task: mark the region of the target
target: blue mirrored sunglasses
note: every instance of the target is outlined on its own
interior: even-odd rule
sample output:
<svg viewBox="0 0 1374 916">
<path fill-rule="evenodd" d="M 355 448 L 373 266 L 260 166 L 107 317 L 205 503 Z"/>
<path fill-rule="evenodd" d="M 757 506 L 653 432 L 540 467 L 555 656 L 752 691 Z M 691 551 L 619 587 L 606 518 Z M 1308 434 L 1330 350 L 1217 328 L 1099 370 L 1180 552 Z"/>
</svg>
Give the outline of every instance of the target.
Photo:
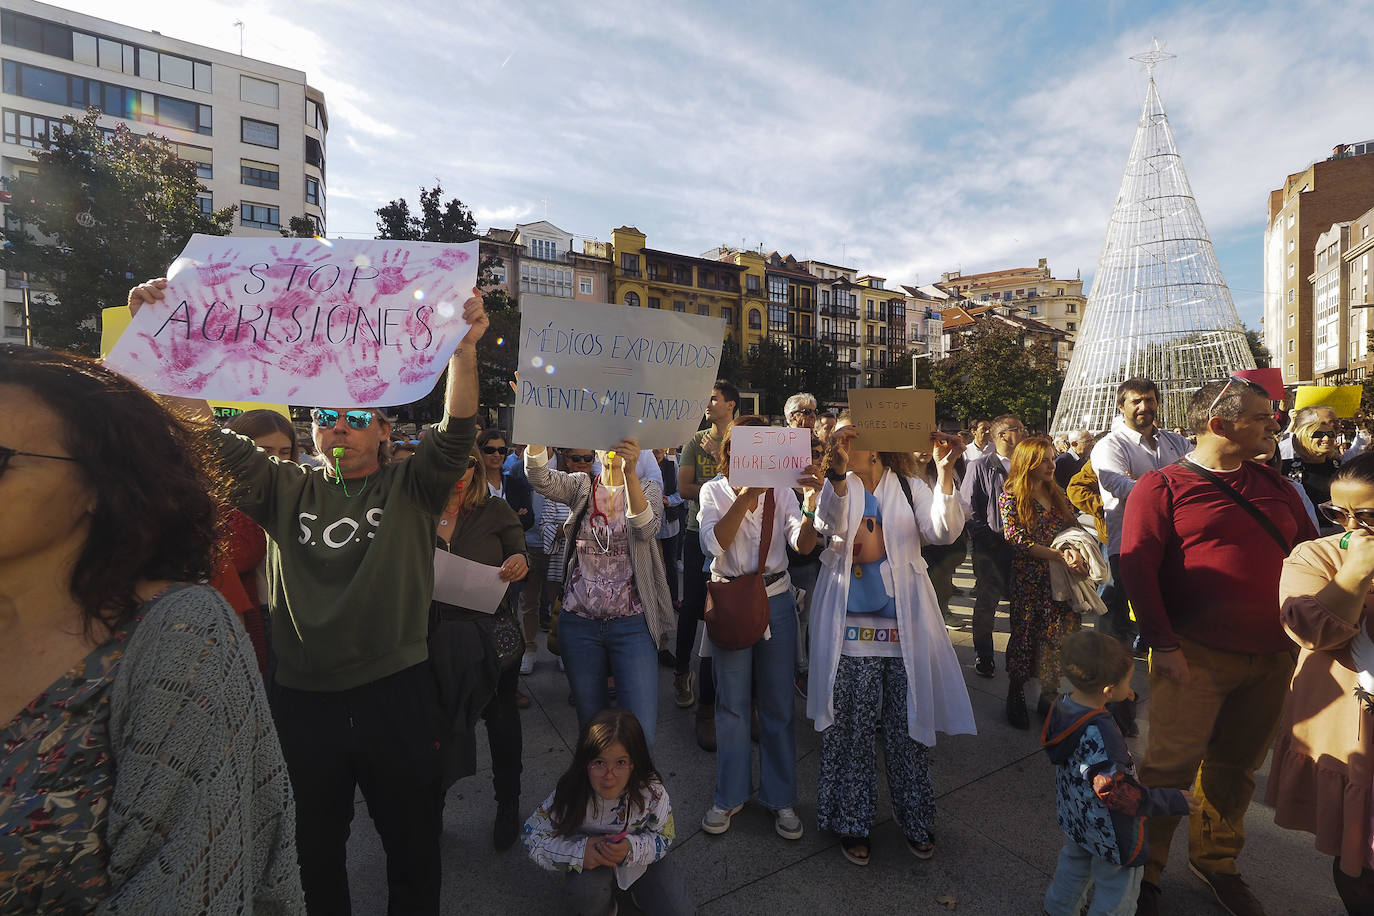
<svg viewBox="0 0 1374 916">
<path fill-rule="evenodd" d="M 354 429 L 367 429 L 373 421 L 375 415 L 369 410 L 349 410 L 343 413 L 348 426 Z M 311 411 L 312 418 L 318 426 L 325 429 L 332 428 L 337 424 L 339 417 L 339 411 L 333 409 L 317 408 Z"/>
</svg>

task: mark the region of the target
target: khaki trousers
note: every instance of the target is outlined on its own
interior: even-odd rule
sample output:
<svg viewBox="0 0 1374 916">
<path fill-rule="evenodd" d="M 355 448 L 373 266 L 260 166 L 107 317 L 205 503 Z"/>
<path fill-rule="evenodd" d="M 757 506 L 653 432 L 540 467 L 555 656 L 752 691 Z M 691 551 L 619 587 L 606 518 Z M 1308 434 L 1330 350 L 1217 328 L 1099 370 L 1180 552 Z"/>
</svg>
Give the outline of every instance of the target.
<svg viewBox="0 0 1374 916">
<path fill-rule="evenodd" d="M 1235 861 L 1244 843 L 1244 816 L 1255 790 L 1254 773 L 1263 763 L 1277 731 L 1294 666 L 1294 653 L 1251 654 L 1222 651 L 1180 638 L 1180 645 L 1190 669 L 1190 682 L 1184 685 L 1150 670 L 1149 727 L 1147 750 L 1138 776 L 1145 786 L 1193 789 L 1201 809 L 1189 818 L 1189 856 L 1192 863 L 1205 872 L 1236 873 Z M 1149 855 L 1143 880 L 1157 885 L 1167 860 L 1172 838 L 1179 816 L 1149 818 L 1146 827 Z"/>
</svg>

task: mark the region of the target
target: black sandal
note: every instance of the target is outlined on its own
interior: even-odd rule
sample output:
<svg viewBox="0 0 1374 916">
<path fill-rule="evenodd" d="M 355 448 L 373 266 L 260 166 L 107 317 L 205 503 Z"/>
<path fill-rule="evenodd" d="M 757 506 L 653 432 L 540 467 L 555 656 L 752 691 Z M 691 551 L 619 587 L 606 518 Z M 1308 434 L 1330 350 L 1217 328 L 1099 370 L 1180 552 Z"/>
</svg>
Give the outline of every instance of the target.
<svg viewBox="0 0 1374 916">
<path fill-rule="evenodd" d="M 867 866 L 870 862 L 870 851 L 868 837 L 840 836 L 840 844 L 842 853 L 847 860 L 856 866 Z"/>
</svg>

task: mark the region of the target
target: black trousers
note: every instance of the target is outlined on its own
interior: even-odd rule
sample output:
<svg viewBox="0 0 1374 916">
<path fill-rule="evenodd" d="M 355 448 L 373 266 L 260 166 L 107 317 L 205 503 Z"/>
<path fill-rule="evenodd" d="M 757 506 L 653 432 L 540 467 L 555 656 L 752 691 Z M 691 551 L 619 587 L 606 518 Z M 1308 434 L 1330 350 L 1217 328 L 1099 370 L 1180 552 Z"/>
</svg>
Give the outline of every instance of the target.
<svg viewBox="0 0 1374 916">
<path fill-rule="evenodd" d="M 705 559 L 700 543 L 700 531 L 686 529 L 683 540 L 683 599 L 678 615 L 676 666 L 676 673 L 683 674 L 689 670 L 693 654 L 697 621 L 704 620 L 707 575 L 704 571 Z M 715 702 L 715 686 L 712 678 L 711 659 L 705 656 L 701 661 L 696 687 L 697 696 L 701 707 L 713 707 Z"/>
<path fill-rule="evenodd" d="M 297 847 L 308 912 L 314 916 L 336 916 L 351 913 L 346 856 L 346 845 L 354 812 L 355 786 L 360 788 L 387 855 L 388 915 L 439 913 L 441 867 L 439 848 L 442 818 L 438 740 L 441 732 L 435 683 L 427 661 L 365 685 L 338 692 L 311 692 L 277 686 L 274 692 L 274 718 L 293 787 L 297 811 Z"/>
<path fill-rule="evenodd" d="M 496 802 L 517 803 L 520 797 L 522 765 L 522 730 L 517 700 L 518 662 L 503 669 L 498 680 L 496 693 L 482 713 L 486 727 L 493 770 L 493 780 Z"/>
</svg>

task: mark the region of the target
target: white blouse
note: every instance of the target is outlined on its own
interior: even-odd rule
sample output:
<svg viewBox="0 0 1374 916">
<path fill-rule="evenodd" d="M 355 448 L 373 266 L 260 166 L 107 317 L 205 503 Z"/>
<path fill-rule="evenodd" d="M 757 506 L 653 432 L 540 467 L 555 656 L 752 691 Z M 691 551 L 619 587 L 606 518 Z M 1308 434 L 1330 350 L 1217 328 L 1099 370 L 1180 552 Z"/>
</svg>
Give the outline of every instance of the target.
<svg viewBox="0 0 1374 916">
<path fill-rule="evenodd" d="M 736 492 L 725 477 L 717 477 L 703 484 L 700 493 L 700 534 L 702 550 L 713 558 L 711 565 L 712 576 L 718 581 L 757 571 L 765 496 L 761 496 L 755 508 L 747 513 L 728 549 L 722 548 L 715 535 L 715 527 L 736 500 Z M 773 533 L 764 573 L 769 574 L 788 571 L 786 545 L 797 550 L 804 519 L 793 490 L 775 487 Z M 768 586 L 767 591 L 770 596 L 781 594 L 790 588 L 790 579 L 785 575 Z"/>
</svg>

